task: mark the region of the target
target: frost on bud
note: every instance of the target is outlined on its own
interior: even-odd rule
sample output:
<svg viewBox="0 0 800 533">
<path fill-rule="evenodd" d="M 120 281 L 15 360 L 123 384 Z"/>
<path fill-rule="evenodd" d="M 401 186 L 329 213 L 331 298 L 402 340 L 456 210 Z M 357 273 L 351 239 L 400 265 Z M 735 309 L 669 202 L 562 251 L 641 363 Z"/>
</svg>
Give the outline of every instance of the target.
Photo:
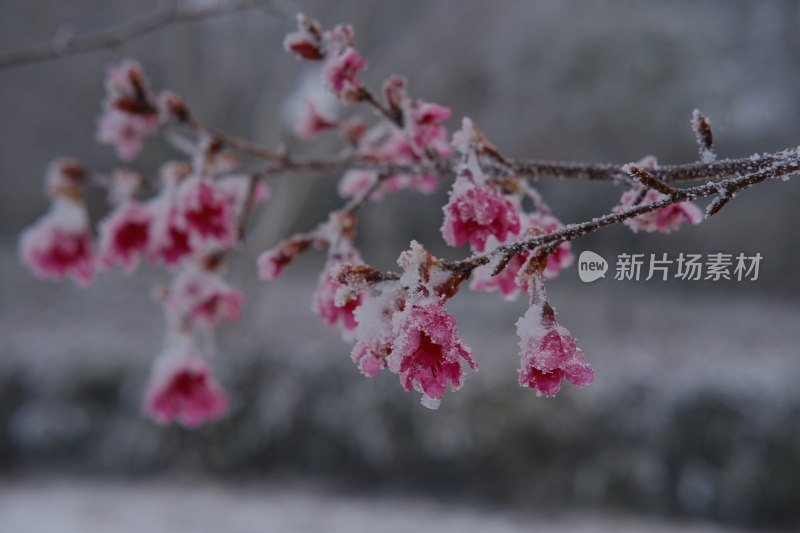
<svg viewBox="0 0 800 533">
<path fill-rule="evenodd" d="M 712 151 L 713 143 L 713 137 L 710 120 L 698 110 L 695 109 L 692 115 L 691 124 L 696 140 L 698 144 L 700 157 L 702 162 L 707 164 L 712 163 L 716 160 L 716 154 Z"/>
<path fill-rule="evenodd" d="M 192 264 L 185 267 L 174 279 L 164 298 L 165 307 L 183 323 L 211 326 L 215 325 L 225 318 L 232 322 L 238 321 L 244 301 L 243 294 L 229 285 L 215 269 L 205 265 Z"/>
<path fill-rule="evenodd" d="M 98 120 L 97 139 L 100 143 L 113 145 L 119 157 L 127 162 L 132 159 L 140 152 L 145 138 L 155 132 L 161 120 L 156 98 L 150 90 L 142 67 L 134 61 L 125 61 L 120 64 L 108 68 L 105 84 L 106 96 L 102 106 L 102 112 Z"/>
<path fill-rule="evenodd" d="M 194 244 L 211 244 L 221 247 L 228 247 L 234 244 L 237 236 L 236 225 L 232 208 L 226 197 L 212 180 L 199 176 L 190 176 L 179 184 L 176 196 L 176 204 L 178 216 L 178 222 L 189 234 Z"/>
<path fill-rule="evenodd" d="M 521 364 L 518 381 L 521 386 L 534 389 L 538 395 L 553 396 L 558 392 L 565 378 L 579 387 L 585 387 L 593 381 L 594 373 L 586 361 L 584 355 L 567 329 L 557 323 L 555 319 L 555 311 L 544 298 L 532 304 L 526 313 L 517 321 L 517 332 L 520 338 Z"/>
<path fill-rule="evenodd" d="M 291 33 L 286 36 L 283 43 L 286 51 L 295 54 L 299 59 L 316 61 L 323 59 L 324 55 L 321 46 L 321 28 L 319 23 L 308 18 L 300 12 L 297 17 L 298 28 L 296 32 Z"/>
<path fill-rule="evenodd" d="M 305 251 L 313 244 L 313 240 L 305 235 L 301 235 L 283 241 L 273 248 L 260 254 L 257 260 L 257 264 L 259 275 L 259 279 L 263 281 L 271 281 L 277 279 L 280 275 L 283 269 Z"/>
<path fill-rule="evenodd" d="M 460 246 L 469 242 L 474 251 L 481 252 L 485 249 L 487 239 L 491 236 L 503 243 L 509 236 L 519 234 L 521 227 L 518 206 L 512 201 L 506 198 L 491 184 L 477 184 L 468 173 L 462 173 L 456 180 L 450 193 L 448 202 L 443 209 L 445 216 L 441 231 L 446 243 L 451 246 Z"/>
<path fill-rule="evenodd" d="M 462 359 L 474 370 L 477 366 L 468 349 L 458 337 L 455 319 L 444 309 L 442 303 L 406 305 L 404 310 L 394 315 L 393 325 L 397 333 L 387 360 L 389 369 L 398 374 L 402 385 L 408 391 L 414 389 L 422 394 L 422 404 L 432 409 L 437 408 L 448 385 L 454 390 L 459 390 L 463 382 Z"/>
<path fill-rule="evenodd" d="M 625 220 L 624 224 L 635 232 L 641 231 L 649 233 L 654 232 L 668 233 L 678 229 L 683 223 L 698 224 L 703 220 L 703 214 L 700 208 L 691 201 L 687 201 L 666 206 Z M 649 188 L 642 197 L 641 190 L 633 189 L 623 193 L 619 205 L 613 208 L 613 213 L 621 212 L 637 205 L 645 205 L 669 198 L 664 194 Z"/>
<path fill-rule="evenodd" d="M 213 377 L 210 366 L 198 352 L 191 338 L 184 335 L 180 335 L 168 341 L 164 350 L 156 360 L 146 396 L 145 409 L 147 415 L 161 425 L 176 421 L 188 428 L 195 428 L 207 421 L 212 421 L 221 417 L 228 410 L 228 397 Z"/>
</svg>

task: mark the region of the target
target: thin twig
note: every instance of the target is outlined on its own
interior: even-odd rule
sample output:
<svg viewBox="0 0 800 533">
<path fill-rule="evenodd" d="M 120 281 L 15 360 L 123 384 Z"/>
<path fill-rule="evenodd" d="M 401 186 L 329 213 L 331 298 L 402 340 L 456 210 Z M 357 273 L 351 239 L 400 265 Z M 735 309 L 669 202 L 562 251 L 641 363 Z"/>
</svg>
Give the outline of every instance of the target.
<svg viewBox="0 0 800 533">
<path fill-rule="evenodd" d="M 167 26 L 187 23 L 210 19 L 231 14 L 240 11 L 261 7 L 269 2 L 262 0 L 228 0 L 208 6 L 178 7 L 175 1 L 162 2 L 158 8 L 140 16 L 100 30 L 72 37 L 60 42 L 53 39 L 25 48 L 0 53 L 0 69 L 22 65 L 116 46 L 132 39 L 152 32 Z"/>
</svg>

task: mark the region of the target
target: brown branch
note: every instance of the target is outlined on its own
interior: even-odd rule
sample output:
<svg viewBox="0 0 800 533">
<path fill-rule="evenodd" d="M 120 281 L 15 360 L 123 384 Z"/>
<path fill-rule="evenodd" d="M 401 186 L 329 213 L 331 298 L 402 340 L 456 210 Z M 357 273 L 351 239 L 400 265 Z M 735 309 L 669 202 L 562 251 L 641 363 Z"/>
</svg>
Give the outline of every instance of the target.
<svg viewBox="0 0 800 533">
<path fill-rule="evenodd" d="M 154 10 L 137 17 L 104 29 L 72 37 L 59 42 L 54 39 L 25 48 L 0 53 L 0 69 L 68 56 L 116 46 L 135 38 L 152 32 L 167 26 L 200 21 L 220 17 L 244 10 L 260 7 L 266 4 L 266 0 L 229 0 L 209 6 L 179 7 L 174 0 L 163 2 Z"/>
<path fill-rule="evenodd" d="M 661 181 L 648 171 L 643 168 L 633 164 L 623 165 L 622 169 L 629 175 L 647 188 L 650 188 L 667 195 L 672 196 L 680 192 L 679 190 Z"/>
<path fill-rule="evenodd" d="M 500 256 L 504 259 L 533 250 L 540 246 L 555 242 L 570 241 L 610 225 L 677 203 L 718 195 L 722 189 L 732 192 L 743 190 L 764 181 L 800 172 L 800 161 L 796 158 L 778 165 L 771 166 L 741 177 L 731 178 L 718 182 L 678 190 L 677 193 L 652 203 L 635 206 L 620 212 L 607 214 L 584 223 L 569 225 L 558 231 L 523 241 L 500 246 L 489 252 L 481 255 L 476 255 L 462 261 L 446 261 L 441 264 L 443 268 L 456 271 L 471 271 L 478 267 L 489 263 L 492 257 Z"/>
</svg>

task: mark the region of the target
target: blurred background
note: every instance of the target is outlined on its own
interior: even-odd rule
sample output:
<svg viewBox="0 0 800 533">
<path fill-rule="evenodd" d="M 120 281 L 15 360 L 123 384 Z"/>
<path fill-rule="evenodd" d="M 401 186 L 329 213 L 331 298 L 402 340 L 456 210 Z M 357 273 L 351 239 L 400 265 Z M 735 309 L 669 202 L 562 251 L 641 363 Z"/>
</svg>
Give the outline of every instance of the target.
<svg viewBox="0 0 800 533">
<path fill-rule="evenodd" d="M 401 390 L 393 374 L 364 379 L 349 359 L 349 348 L 311 312 L 310 301 L 324 257 L 312 253 L 269 287 L 255 282 L 255 255 L 289 233 L 311 228 L 342 202 L 335 195 L 336 176 L 286 177 L 273 183 L 274 199 L 258 215 L 246 250 L 233 259 L 231 279 L 249 295 L 244 319 L 220 330 L 217 370 L 233 401 L 230 417 L 196 431 L 156 427 L 139 415 L 143 389 L 163 335 L 160 310 L 148 293 L 168 278 L 155 267 L 134 277 L 106 274 L 88 289 L 34 281 L 16 259 L 17 235 L 47 207 L 41 191 L 44 166 L 53 158 L 69 154 L 102 171 L 117 166 L 111 149 L 93 142 L 105 66 L 128 56 L 142 62 L 154 88 L 175 90 L 207 123 L 271 146 L 282 142 L 296 153 L 331 153 L 338 141 L 332 138 L 311 147 L 293 140 L 283 119 L 285 104 L 310 68 L 282 52 L 282 37 L 294 27 L 293 13 L 302 11 L 328 26 L 350 21 L 369 66 L 364 80 L 375 89 L 393 72 L 408 76 L 412 95 L 452 107 L 451 131 L 470 115 L 497 146 L 512 157 L 623 163 L 653 154 L 664 164 L 694 161 L 698 155 L 688 121 L 695 106 L 712 119 L 718 155 L 736 157 L 797 146 L 800 136 L 799 4 L 792 1 L 685 1 L 681 2 L 454 0 L 392 2 L 275 0 L 264 7 L 210 20 L 166 27 L 118 47 L 0 70 L 0 257 L 0 531 L 375 531 L 480 531 L 594 531 L 786 529 L 800 527 L 800 338 L 800 233 L 796 228 L 800 189 L 794 181 L 765 184 L 741 194 L 712 220 L 670 235 L 642 235 L 617 226 L 574 242 L 574 251 L 594 250 L 612 261 L 618 253 L 762 253 L 761 274 L 756 282 L 580 282 L 573 267 L 548 285 L 549 296 L 596 370 L 595 384 L 582 391 L 566 385 L 556 399 L 541 399 L 516 385 L 518 350 L 514 324 L 525 302 L 504 303 L 495 295 L 459 294 L 449 305 L 480 366 L 458 393 L 448 393 L 439 411 L 428 411 Z M 149 2 L 5 0 L 0 8 L 0 50 L 17 49 L 62 35 L 100 29 L 157 7 Z M 438 230 L 448 185 L 432 196 L 400 193 L 364 210 L 360 242 L 366 260 L 387 269 L 413 237 L 443 257 L 460 258 L 466 251 L 445 248 Z M 611 185 L 541 181 L 540 188 L 562 222 L 577 222 L 609 211 L 622 192 Z M 174 151 L 153 139 L 133 166 L 150 176 Z"/>
</svg>

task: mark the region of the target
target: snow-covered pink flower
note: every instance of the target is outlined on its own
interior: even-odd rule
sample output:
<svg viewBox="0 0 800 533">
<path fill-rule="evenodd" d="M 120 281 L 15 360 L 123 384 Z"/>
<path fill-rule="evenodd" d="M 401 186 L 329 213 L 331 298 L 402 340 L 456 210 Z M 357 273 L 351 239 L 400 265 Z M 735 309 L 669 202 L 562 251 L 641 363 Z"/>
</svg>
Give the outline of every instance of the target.
<svg viewBox="0 0 800 533">
<path fill-rule="evenodd" d="M 208 268 L 204 265 L 192 264 L 187 266 L 179 273 L 175 277 L 166 295 L 165 302 L 166 307 L 181 319 L 202 325 L 215 325 L 224 318 L 234 322 L 240 318 L 244 297 L 242 293 L 231 286 L 216 270 Z"/>
<path fill-rule="evenodd" d="M 443 209 L 445 216 L 441 230 L 446 243 L 452 246 L 460 246 L 468 242 L 476 252 L 483 252 L 487 239 L 492 236 L 502 243 L 510 236 L 518 234 L 521 228 L 518 206 L 509 199 L 505 197 L 494 187 L 487 183 L 479 184 L 463 173 L 456 180 L 450 193 L 448 202 Z"/>
<path fill-rule="evenodd" d="M 345 102 L 355 101 L 362 86 L 362 82 L 360 78 L 360 73 L 366 66 L 366 61 L 353 47 L 347 47 L 340 52 L 326 57 L 323 72 L 326 84 L 330 91 Z"/>
<path fill-rule="evenodd" d="M 180 183 L 177 191 L 176 202 L 178 217 L 178 224 L 189 233 L 191 239 L 199 243 L 206 243 L 210 241 L 219 246 L 224 247 L 232 245 L 236 238 L 236 224 L 233 214 L 233 209 L 226 197 L 210 179 L 200 176 L 190 176 Z"/>
<path fill-rule="evenodd" d="M 156 361 L 146 397 L 145 410 L 150 417 L 160 424 L 167 424 L 175 420 L 188 428 L 195 428 L 207 421 L 212 421 L 221 417 L 228 410 L 228 398 L 213 376 L 209 365 L 197 351 L 191 339 L 180 337 L 170 341 L 164 351 Z"/>
<path fill-rule="evenodd" d="M 337 263 L 330 263 L 321 274 L 313 299 L 313 310 L 330 326 L 340 326 L 344 340 L 352 340 L 357 324 L 354 315 L 355 310 L 363 303 L 365 296 L 362 292 L 342 302 L 336 295 L 343 286 L 331 275 Z"/>
<path fill-rule="evenodd" d="M 195 247 L 190 238 L 189 230 L 181 219 L 177 203 L 177 192 L 179 184 L 188 177 L 191 168 L 188 164 L 172 162 L 163 166 L 161 170 L 162 189 L 158 195 L 146 204 L 153 216 L 150 235 L 150 246 L 148 252 L 148 259 L 162 262 L 168 266 L 175 266 L 194 253 Z"/>
<path fill-rule="evenodd" d="M 132 272 L 138 264 L 140 255 L 146 254 L 150 244 L 150 230 L 153 219 L 153 214 L 146 206 L 134 200 L 130 200 L 123 203 L 115 209 L 100 223 L 98 259 L 102 268 L 120 267 L 128 273 Z"/>
<path fill-rule="evenodd" d="M 56 198 L 52 203 L 48 212 L 22 233 L 20 241 L 20 258 L 34 275 L 42 279 L 59 280 L 70 277 L 80 284 L 88 284 L 94 277 L 94 263 L 92 251 L 92 237 L 87 212 L 82 202 L 69 198 Z"/>
<path fill-rule="evenodd" d="M 387 359 L 392 350 L 395 337 L 395 330 L 393 322 L 394 315 L 403 309 L 405 305 L 404 293 L 398 283 L 381 287 L 380 294 L 367 299 L 358 307 L 354 311 L 354 317 L 357 323 L 355 335 L 356 342 L 351 352 L 351 357 L 364 375 L 372 377 L 387 366 Z"/>
<path fill-rule="evenodd" d="M 399 374 L 401 383 L 407 391 L 414 389 L 423 394 L 422 404 L 430 408 L 437 408 L 449 382 L 452 390 L 459 390 L 463 381 L 462 360 L 466 361 L 470 368 L 478 368 L 469 350 L 458 337 L 455 319 L 444 308 L 441 302 L 407 305 L 403 311 L 395 314 L 394 321 L 396 336 L 387 362 L 390 370 Z"/>
<path fill-rule="evenodd" d="M 143 70 L 139 64 L 133 61 L 126 61 L 109 67 L 105 83 L 106 97 L 103 103 L 103 109 L 98 121 L 97 139 L 100 143 L 113 145 L 122 160 L 130 160 L 138 154 L 142 147 L 145 138 L 155 132 L 161 120 L 155 96 L 150 92 Z"/>
<path fill-rule="evenodd" d="M 565 378 L 579 387 L 585 387 L 593 381 L 594 373 L 586 361 L 583 353 L 567 329 L 557 323 L 555 319 L 555 312 L 548 302 L 543 303 L 533 304 L 517 323 L 517 331 L 520 338 L 521 362 L 518 381 L 521 386 L 535 389 L 538 395 L 553 396 L 558 392 Z"/>
<path fill-rule="evenodd" d="M 678 229 L 683 223 L 698 224 L 703 221 L 703 214 L 700 208 L 690 201 L 674 204 L 624 220 L 624 224 L 635 232 L 641 231 L 649 233 L 654 232 L 668 233 Z M 633 207 L 641 192 L 633 189 L 625 192 L 622 197 L 619 205 L 614 208 L 614 212 L 620 212 Z M 647 205 L 668 198 L 662 193 L 649 189 L 638 205 Z"/>
</svg>

